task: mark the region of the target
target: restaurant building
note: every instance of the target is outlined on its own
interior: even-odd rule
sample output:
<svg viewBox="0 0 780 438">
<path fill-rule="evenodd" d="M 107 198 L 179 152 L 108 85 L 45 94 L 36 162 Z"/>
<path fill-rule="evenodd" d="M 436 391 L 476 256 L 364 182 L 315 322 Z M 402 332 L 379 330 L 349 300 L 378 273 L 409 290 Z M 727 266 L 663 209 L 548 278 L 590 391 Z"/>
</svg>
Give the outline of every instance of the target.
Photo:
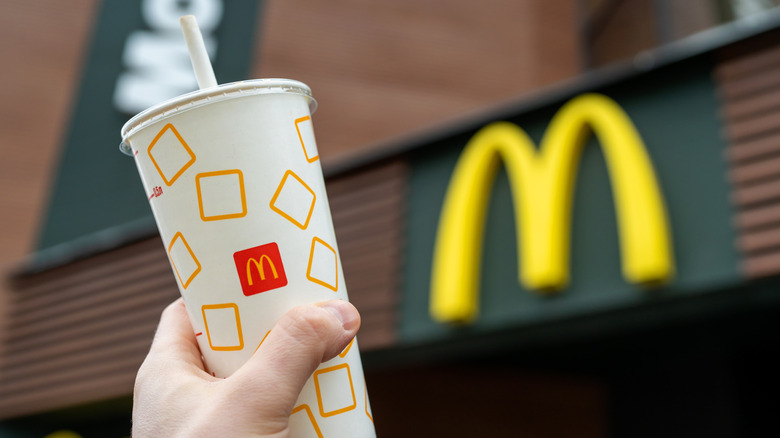
<svg viewBox="0 0 780 438">
<path fill-rule="evenodd" d="M 118 152 L 119 127 L 135 112 L 196 87 L 172 24 L 183 13 L 197 13 L 221 83 L 254 77 L 293 77 L 309 84 L 321 107 L 313 118 L 349 295 L 364 319 L 359 338 L 377 436 L 754 437 L 778 434 L 775 422 L 780 314 L 780 11 L 769 1 L 579 1 L 495 3 L 495 9 L 459 1 L 367 6 L 347 3 L 326 7 L 314 1 L 136 2 L 109 0 L 81 5 L 92 16 L 80 76 L 55 162 L 34 248 L 5 272 L 0 353 L 0 436 L 129 437 L 132 384 L 163 308 L 180 294 L 132 161 Z"/>
</svg>

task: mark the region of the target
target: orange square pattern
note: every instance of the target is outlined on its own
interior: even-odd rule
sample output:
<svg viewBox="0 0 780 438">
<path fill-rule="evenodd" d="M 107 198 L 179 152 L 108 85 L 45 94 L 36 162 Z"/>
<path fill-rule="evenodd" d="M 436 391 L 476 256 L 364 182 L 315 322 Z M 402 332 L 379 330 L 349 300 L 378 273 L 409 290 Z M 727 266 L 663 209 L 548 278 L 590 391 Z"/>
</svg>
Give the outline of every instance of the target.
<svg viewBox="0 0 780 438">
<path fill-rule="evenodd" d="M 306 158 L 309 163 L 313 163 L 319 159 L 318 153 L 310 157 L 306 142 L 303 137 L 300 124 L 304 122 L 309 121 L 309 125 L 311 125 L 311 120 L 310 116 L 305 116 L 295 120 L 295 124 L 298 135 L 299 140 L 303 149 L 304 154 Z M 313 148 L 317 145 L 311 144 L 310 147 Z"/>
<path fill-rule="evenodd" d="M 270 334 L 271 330 L 269 330 L 264 336 L 258 345 L 255 350 L 256 353 L 257 351 L 268 336 Z"/>
<path fill-rule="evenodd" d="M 348 363 L 338 365 L 315 371 L 313 375 L 320 414 L 323 418 L 337 415 L 352 410 L 357 406 L 350 369 Z M 339 390 L 346 391 L 347 384 L 352 401 L 351 405 L 339 406 L 328 406 L 328 408 L 334 408 L 326 411 L 326 404 L 329 404 L 326 399 L 328 395 L 321 387 L 322 381 L 327 379 L 331 384 L 328 390 L 332 391 Z M 332 379 L 340 379 L 342 382 L 337 382 Z"/>
<path fill-rule="evenodd" d="M 173 125 L 168 122 L 152 141 L 148 149 L 148 154 L 152 162 L 160 175 L 167 186 L 171 186 L 196 160 L 196 157 L 192 150 Z M 160 164 L 153 153 L 153 149 L 157 146 L 160 139 L 169 131 L 175 136 L 181 146 L 189 157 L 189 160 L 181 165 L 174 175 L 170 176 L 170 180 L 162 169 Z"/>
<path fill-rule="evenodd" d="M 303 411 L 308 418 L 312 428 L 307 428 L 309 432 L 306 438 L 315 436 L 311 432 L 313 431 L 316 435 L 317 438 L 323 438 L 322 433 L 310 408 L 307 404 L 303 404 L 296 407 L 292 410 L 291 417 L 295 416 L 299 412 Z M 299 436 L 300 434 L 304 438 L 303 431 L 298 430 L 294 430 L 295 436 Z M 293 421 L 291 421 L 291 428 L 293 425 Z"/>
<path fill-rule="evenodd" d="M 196 186 L 198 202 L 199 206 L 200 216 L 203 221 L 212 221 L 244 217 L 247 213 L 247 205 L 244 184 L 243 174 L 241 170 L 237 169 L 228 170 L 200 173 L 196 175 Z M 207 216 L 204 201 L 203 185 L 208 185 L 208 179 L 217 178 L 230 175 L 235 175 L 238 177 L 239 187 L 238 187 L 241 204 L 241 211 L 229 212 Z M 203 180 L 206 184 L 202 183 Z"/>
<path fill-rule="evenodd" d="M 270 208 L 291 222 L 299 228 L 305 230 L 308 226 L 314 210 L 314 206 L 316 202 L 316 196 L 314 191 L 297 175 L 291 170 L 287 170 L 284 175 L 270 203 Z M 307 216 L 303 222 L 300 221 L 276 205 L 277 201 L 282 193 L 291 176 L 293 181 L 296 181 L 303 188 L 311 194 L 311 202 L 309 206 Z M 290 181 L 290 184 L 297 184 L 295 183 Z"/>
<path fill-rule="evenodd" d="M 182 287 L 186 290 L 190 283 L 201 270 L 201 265 L 197 258 L 184 237 L 181 232 L 176 232 L 168 247 L 168 254 L 177 276 Z M 177 240 L 180 240 L 185 247 L 197 267 L 186 279 L 183 279 L 176 264 L 172 255 L 173 247 Z"/>
<path fill-rule="evenodd" d="M 314 237 L 312 240 L 312 244 L 310 252 L 310 257 L 307 269 L 307 279 L 334 291 L 334 292 L 338 291 L 338 258 L 335 249 L 318 237 Z M 320 245 L 330 252 L 333 256 L 334 277 L 333 284 L 328 281 L 329 279 L 316 278 L 312 273 L 312 269 L 315 257 L 315 251 L 318 245 Z"/>
<path fill-rule="evenodd" d="M 368 417 L 373 424 L 374 422 L 372 414 L 372 410 L 369 403 L 367 396 L 367 386 L 364 377 L 364 383 L 365 403 L 365 412 Z"/>
<path fill-rule="evenodd" d="M 242 350 L 244 346 L 243 337 L 238 306 L 234 303 L 224 303 L 224 304 L 202 305 L 202 313 L 205 327 L 208 338 L 210 349 L 217 351 L 235 351 Z M 237 332 L 238 345 L 214 345 L 214 342 L 212 338 L 212 331 L 223 329 L 222 327 L 218 328 L 212 326 L 211 331 L 209 328 L 207 313 L 206 315 L 207 310 L 219 310 L 222 309 L 229 309 L 234 312 L 235 322 L 235 328 Z"/>
<path fill-rule="evenodd" d="M 355 338 L 353 338 L 341 353 L 338 354 L 339 357 L 344 358 L 348 353 L 352 346 L 355 341 Z"/>
</svg>

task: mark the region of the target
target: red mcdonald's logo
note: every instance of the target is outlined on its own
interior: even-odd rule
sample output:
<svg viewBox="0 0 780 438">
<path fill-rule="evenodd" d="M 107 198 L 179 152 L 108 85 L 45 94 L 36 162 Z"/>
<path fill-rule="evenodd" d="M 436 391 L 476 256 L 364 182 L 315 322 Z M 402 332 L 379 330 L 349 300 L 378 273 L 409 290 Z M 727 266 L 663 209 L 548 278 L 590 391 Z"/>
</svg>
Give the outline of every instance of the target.
<svg viewBox="0 0 780 438">
<path fill-rule="evenodd" d="M 279 278 L 275 265 L 267 255 L 263 254 L 260 258 L 260 262 L 253 258 L 249 258 L 246 264 L 246 273 L 248 281 L 248 286 L 253 286 L 253 282 L 252 273 L 251 267 L 254 266 L 259 272 L 261 281 L 265 281 L 265 273 L 263 261 L 267 261 L 271 269 L 274 280 Z"/>
<path fill-rule="evenodd" d="M 234 259 L 244 295 L 248 296 L 274 289 L 286 286 L 288 282 L 286 276 L 280 253 L 277 244 L 272 242 L 267 244 L 247 249 L 234 253 Z"/>
</svg>

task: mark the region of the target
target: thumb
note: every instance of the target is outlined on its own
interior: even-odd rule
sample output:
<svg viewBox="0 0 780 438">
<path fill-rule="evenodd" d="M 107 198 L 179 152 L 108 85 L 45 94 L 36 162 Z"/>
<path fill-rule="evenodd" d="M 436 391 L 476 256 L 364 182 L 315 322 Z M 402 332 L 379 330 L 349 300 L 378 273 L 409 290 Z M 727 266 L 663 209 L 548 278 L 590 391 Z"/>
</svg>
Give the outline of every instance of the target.
<svg viewBox="0 0 780 438">
<path fill-rule="evenodd" d="M 270 426 L 277 430 L 282 430 L 286 427 L 293 407 L 305 383 L 320 363 L 334 357 L 341 352 L 356 334 L 360 325 L 360 316 L 353 304 L 340 300 L 332 300 L 320 303 L 295 307 L 281 317 L 252 358 L 227 380 L 241 398 L 255 412 L 258 423 L 264 428 Z"/>
</svg>

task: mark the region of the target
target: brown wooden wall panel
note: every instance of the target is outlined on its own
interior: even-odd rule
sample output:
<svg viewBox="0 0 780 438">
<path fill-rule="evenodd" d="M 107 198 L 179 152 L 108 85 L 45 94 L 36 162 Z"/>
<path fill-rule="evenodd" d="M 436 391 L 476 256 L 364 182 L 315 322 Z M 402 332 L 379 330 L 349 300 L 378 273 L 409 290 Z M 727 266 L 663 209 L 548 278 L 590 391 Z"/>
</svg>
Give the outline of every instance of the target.
<svg viewBox="0 0 780 438">
<path fill-rule="evenodd" d="M 737 207 L 744 209 L 757 208 L 776 201 L 780 199 L 780 180 L 772 180 L 761 182 L 754 184 L 735 187 L 733 193 L 733 200 Z"/>
<path fill-rule="evenodd" d="M 162 308 L 179 295 L 162 243 L 157 237 L 43 272 L 18 278 L 11 292 L 7 326 L 14 329 L 5 331 L 4 354 L 0 359 L 0 417 L 7 418 L 131 393 L 135 374 L 148 349 Z"/>
<path fill-rule="evenodd" d="M 475 109 L 571 77 L 579 72 L 577 21 L 577 2 L 570 0 L 537 1 L 467 0 L 395 0 L 390 2 L 293 0 L 270 0 L 265 3 L 253 71 L 258 77 L 291 77 L 309 84 L 320 105 L 314 117 L 319 150 L 324 161 L 335 160 L 398 135 L 444 121 Z"/>
<path fill-rule="evenodd" d="M 721 114 L 724 125 L 723 132 L 728 145 L 725 156 L 729 166 L 729 179 L 732 185 L 732 200 L 736 211 L 734 223 L 737 231 L 736 245 L 742 256 L 741 270 L 746 277 L 751 278 L 780 274 L 780 48 L 769 48 L 734 57 L 721 63 L 714 74 L 722 103 Z"/>
<path fill-rule="evenodd" d="M 736 79 L 720 82 L 722 95 L 727 99 L 732 99 L 737 100 L 754 95 L 768 89 L 771 89 L 780 85 L 780 78 L 776 75 L 769 71 L 761 70 L 754 73 Z"/>
<path fill-rule="evenodd" d="M 738 228 L 746 230 L 746 229 L 763 227 L 775 223 L 780 223 L 780 204 L 763 206 L 738 212 L 737 214 L 735 223 Z"/>
<path fill-rule="evenodd" d="M 719 66 L 717 71 L 718 79 L 722 81 L 732 81 L 741 79 L 745 77 L 749 77 L 759 72 L 759 74 L 769 68 L 773 68 L 780 64 L 780 47 L 772 47 L 744 56 L 742 56 L 737 59 L 726 62 Z"/>
<path fill-rule="evenodd" d="M 405 230 L 404 226 L 407 172 L 406 162 L 394 161 L 383 165 L 341 177 L 328 182 L 327 187 L 333 215 L 333 219 L 350 300 L 361 312 L 363 323 L 359 336 L 361 347 L 378 348 L 389 346 L 396 342 L 397 311 Z"/>
<path fill-rule="evenodd" d="M 726 157 L 731 161 L 735 162 L 752 160 L 773 154 L 780 153 L 780 132 L 773 132 L 766 135 L 753 139 L 749 139 L 741 141 L 731 141 L 729 147 L 726 152 Z"/>
<path fill-rule="evenodd" d="M 777 116 L 780 111 L 766 111 L 754 114 L 750 117 L 738 119 L 730 119 L 728 125 L 726 126 L 727 136 L 731 141 L 738 142 L 748 139 L 764 136 L 778 130 L 777 121 Z M 780 87 L 780 81 L 778 81 L 777 86 Z"/>
<path fill-rule="evenodd" d="M 756 278 L 769 276 L 778 274 L 780 263 L 780 253 L 773 251 L 772 252 L 753 254 L 745 260 L 742 268 L 745 275 L 750 278 Z"/>
<path fill-rule="evenodd" d="M 48 190 L 55 166 L 61 138 L 66 131 L 74 88 L 78 82 L 84 54 L 88 45 L 93 16 L 99 4 L 97 0 L 75 0 L 67 2 L 56 0 L 39 0 L 33 1 L 0 1 L 0 58 L 3 62 L 0 90 L 0 206 L 0 223 L 3 227 L 0 231 L 0 268 L 19 260 L 32 249 L 41 214 L 45 211 Z"/>
<path fill-rule="evenodd" d="M 769 250 L 776 247 L 780 247 L 780 227 L 773 227 L 771 228 L 763 229 L 742 234 L 738 239 L 738 245 L 744 252 L 751 253 Z"/>
<path fill-rule="evenodd" d="M 769 178 L 776 177 L 780 168 L 780 156 L 770 157 L 763 160 L 746 163 L 733 168 L 730 174 L 733 183 L 738 184 L 748 184 Z"/>
<path fill-rule="evenodd" d="M 741 118 L 745 118 L 780 107 L 780 92 L 773 90 L 773 92 L 764 93 L 737 100 L 724 109 L 726 117 L 731 120 L 738 120 Z"/>
<path fill-rule="evenodd" d="M 59 267 L 19 277 L 13 281 L 6 323 L 13 330 L 2 330 L 3 354 L 0 358 L 0 419 L 8 418 L 131 394 L 135 374 L 147 352 L 162 309 L 180 295 L 163 246 L 158 237 L 145 240 Z M 363 323 L 359 336 L 362 351 L 387 347 L 396 342 L 397 311 L 400 264 L 403 248 L 406 164 L 398 161 L 329 180 L 327 186 L 350 299 L 361 312 Z"/>
<path fill-rule="evenodd" d="M 629 58 L 644 50 L 650 50 L 659 44 L 655 29 L 655 6 L 653 0 L 633 0 L 629 2 L 608 2 L 601 8 L 602 13 L 592 18 L 598 21 L 591 37 L 592 62 L 594 66 L 602 66 Z"/>
</svg>

